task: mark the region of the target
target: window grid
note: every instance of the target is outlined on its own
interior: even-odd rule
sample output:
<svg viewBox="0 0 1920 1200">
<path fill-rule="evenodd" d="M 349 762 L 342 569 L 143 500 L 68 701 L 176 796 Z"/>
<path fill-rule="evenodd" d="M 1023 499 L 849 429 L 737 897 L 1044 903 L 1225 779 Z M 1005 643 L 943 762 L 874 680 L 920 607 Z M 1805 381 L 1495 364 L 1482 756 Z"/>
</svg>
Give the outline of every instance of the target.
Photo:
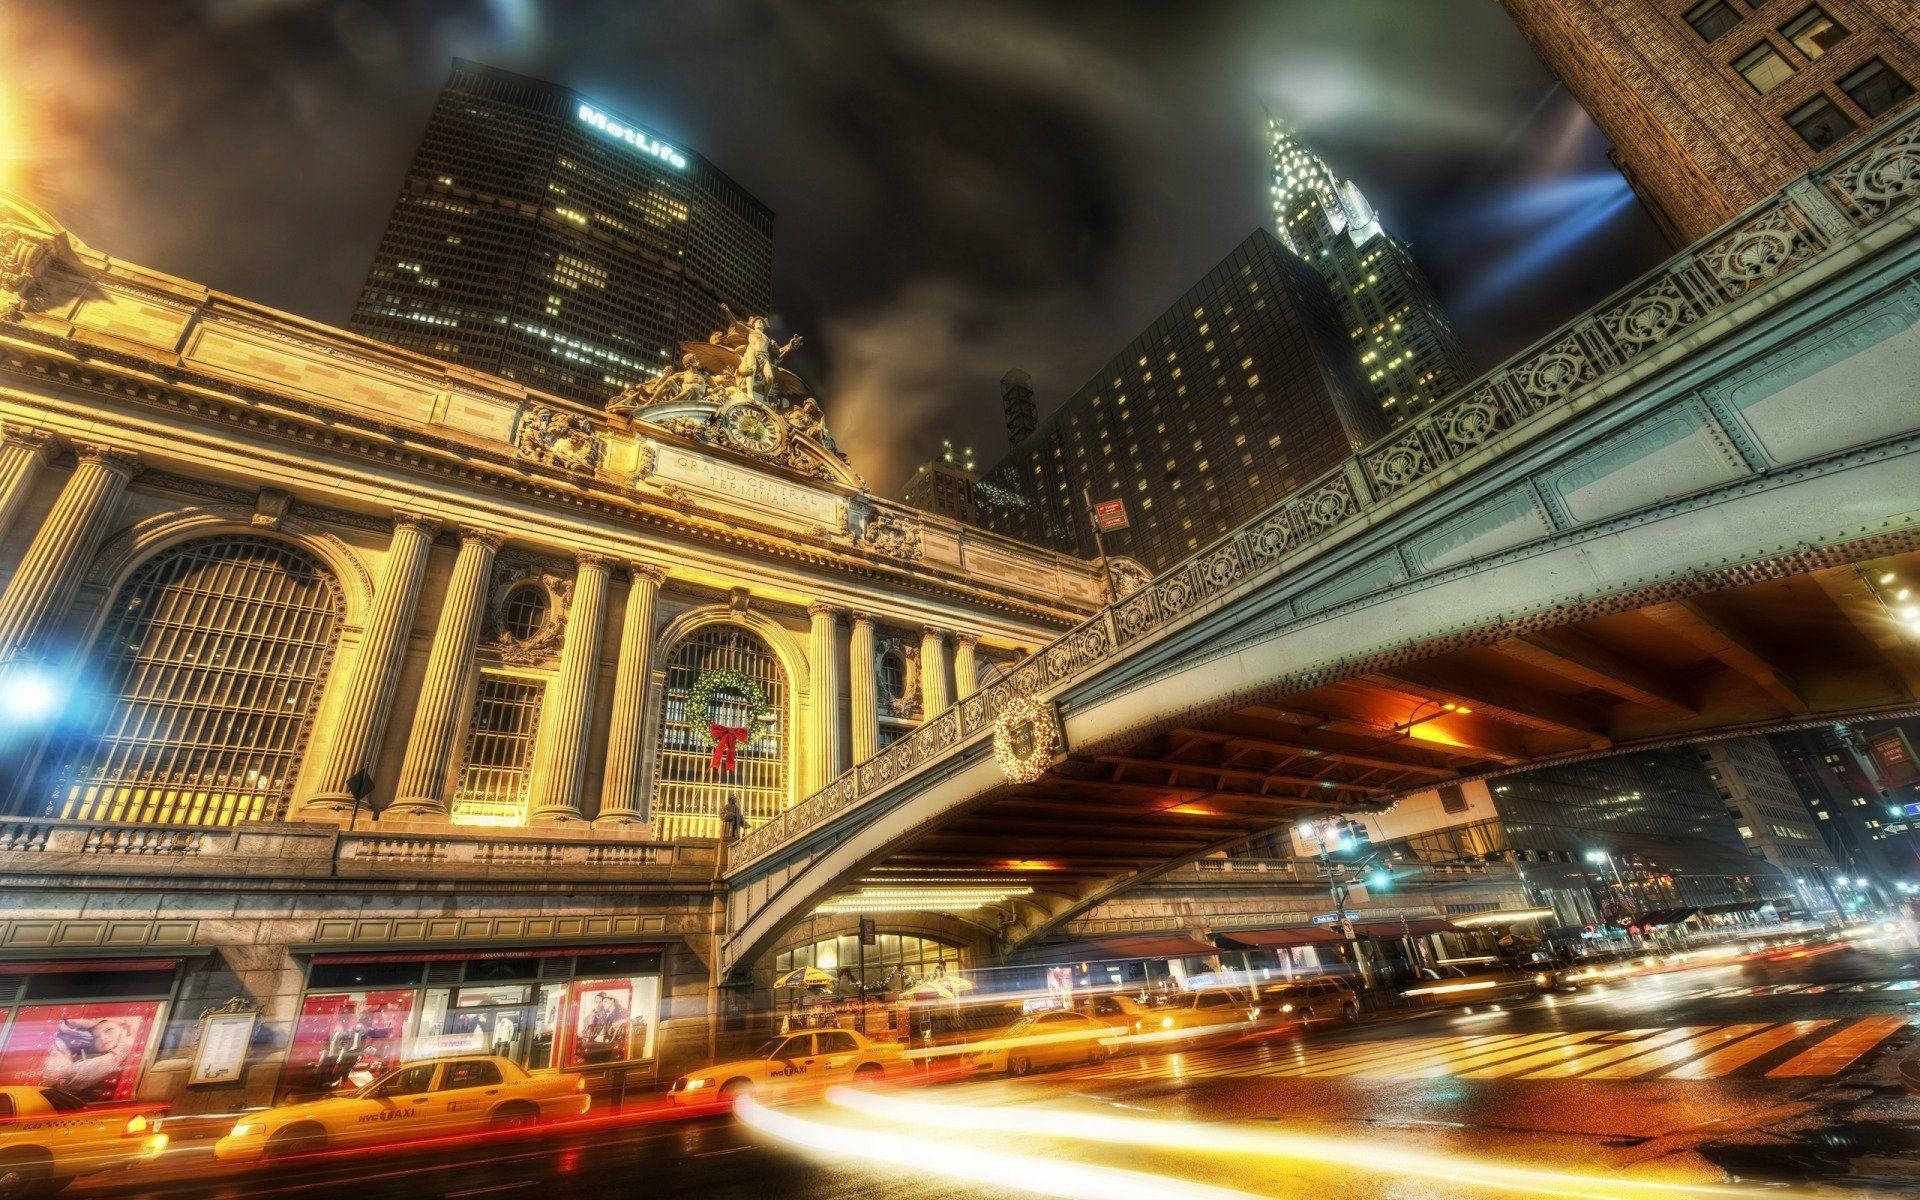
<svg viewBox="0 0 1920 1200">
<path fill-rule="evenodd" d="M 787 686 L 783 671 L 767 647 L 756 635 L 735 626 L 716 625 L 694 632 L 675 649 L 668 672 L 652 809 L 656 837 L 718 837 L 719 816 L 728 793 L 737 794 L 749 828 L 763 823 L 785 810 L 788 800 L 786 712 Z M 686 718 L 686 697 L 701 673 L 722 668 L 736 669 L 758 685 L 774 717 L 761 735 L 738 748 L 732 773 L 720 777 L 711 770 L 712 749 L 696 736 Z M 750 723 L 749 710 L 736 697 L 716 692 L 711 703 L 711 721 L 740 728 Z"/>
<path fill-rule="evenodd" d="M 260 537 L 202 539 L 164 552 L 139 569 L 116 597 L 91 665 L 101 683 L 99 721 L 58 753 L 49 814 L 72 819 L 218 826 L 283 817 L 344 614 L 344 600 L 334 579 L 315 559 L 292 547 Z"/>
<path fill-rule="evenodd" d="M 526 825 L 531 761 L 546 686 L 540 681 L 484 672 L 479 677 L 461 772 L 451 800 L 450 815 L 454 824 L 505 826 Z"/>
</svg>

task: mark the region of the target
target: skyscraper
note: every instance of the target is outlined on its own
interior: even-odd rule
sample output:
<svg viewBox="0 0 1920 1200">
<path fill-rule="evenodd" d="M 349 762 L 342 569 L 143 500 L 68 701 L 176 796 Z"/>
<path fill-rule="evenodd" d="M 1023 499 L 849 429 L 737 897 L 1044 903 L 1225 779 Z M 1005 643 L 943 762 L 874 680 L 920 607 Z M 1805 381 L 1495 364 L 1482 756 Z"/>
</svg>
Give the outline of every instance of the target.
<svg viewBox="0 0 1920 1200">
<path fill-rule="evenodd" d="M 1709 777 L 1722 799 L 1746 847 L 1781 869 L 1802 904 L 1813 911 L 1838 909 L 1840 900 L 1834 889 L 1838 868 L 1817 827 L 1817 821 L 1769 739 L 1756 736 L 1702 743 L 1697 749 Z"/>
<path fill-rule="evenodd" d="M 1466 382 L 1471 372 L 1465 352 L 1407 247 L 1383 230 L 1376 213 L 1352 180 L 1338 178 L 1325 161 L 1276 119 L 1268 123 L 1272 146 L 1272 200 L 1281 241 L 1325 279 L 1353 346 L 1362 377 L 1390 424 L 1397 424 Z"/>
<path fill-rule="evenodd" d="M 722 303 L 741 313 L 767 313 L 771 308 L 772 211 L 700 156 L 640 128 L 569 89 L 457 59 L 410 166 L 348 326 L 372 337 L 592 404 L 657 371 L 684 338 L 702 338 L 726 325 Z"/>
<path fill-rule="evenodd" d="M 1325 283 L 1265 230 L 1257 230 L 1124 348 L 1002 460 L 983 474 L 977 492 L 983 526 L 1082 556 L 1096 553 L 1082 498 L 1125 500 L 1131 526 L 1106 536 L 1107 549 L 1156 569 L 1177 560 L 1298 489 L 1385 429 L 1356 372 L 1344 330 Z"/>
<path fill-rule="evenodd" d="M 1530 0 L 1501 0 L 1533 48 L 1613 143 L 1612 157 L 1670 241 L 1680 247 L 1698 240 L 1879 124 L 1911 97 L 1920 74 L 1920 7 L 1908 0 Z"/>
</svg>

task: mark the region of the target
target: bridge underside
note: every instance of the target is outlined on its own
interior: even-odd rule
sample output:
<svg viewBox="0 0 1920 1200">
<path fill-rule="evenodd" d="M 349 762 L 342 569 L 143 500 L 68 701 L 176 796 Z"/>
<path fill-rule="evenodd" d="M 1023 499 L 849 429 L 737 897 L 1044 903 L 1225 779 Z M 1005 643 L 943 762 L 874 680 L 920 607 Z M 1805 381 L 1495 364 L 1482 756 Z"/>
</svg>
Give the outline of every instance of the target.
<svg viewBox="0 0 1920 1200">
<path fill-rule="evenodd" d="M 1004 787 L 903 841 L 859 880 L 865 887 L 960 883 L 1033 889 L 1009 904 L 1008 949 L 1043 938 L 1096 903 L 1191 859 L 1281 829 L 1309 813 L 1377 808 L 1402 794 L 1467 778 L 1586 756 L 1824 719 L 1912 710 L 1920 701 L 1920 627 L 1902 583 L 1920 580 L 1920 553 L 1908 551 L 1749 582 L 1691 596 L 1622 603 L 1613 611 L 1525 631 L 1493 629 L 1462 645 L 1180 724 L 1125 744 L 1075 752 L 1033 784 Z"/>
</svg>

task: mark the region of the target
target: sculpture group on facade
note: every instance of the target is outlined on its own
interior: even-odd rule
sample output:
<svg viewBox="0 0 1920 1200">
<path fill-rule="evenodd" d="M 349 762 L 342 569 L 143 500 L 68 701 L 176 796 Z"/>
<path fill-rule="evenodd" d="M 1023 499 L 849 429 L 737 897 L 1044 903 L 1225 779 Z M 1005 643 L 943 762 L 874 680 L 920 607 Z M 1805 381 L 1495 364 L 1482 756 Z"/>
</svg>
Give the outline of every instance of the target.
<svg viewBox="0 0 1920 1200">
<path fill-rule="evenodd" d="M 678 367 L 625 389 L 607 405 L 609 416 L 645 420 L 696 441 L 723 446 L 778 462 L 807 474 L 830 475 L 833 469 L 795 444 L 809 441 L 843 464 L 847 461 L 827 428 L 820 404 L 782 363 L 803 340 L 798 334 L 779 344 L 770 334 L 766 317 L 740 318 L 723 305 L 728 324 L 703 342 L 685 341 Z"/>
<path fill-rule="evenodd" d="M 529 404 L 522 412 L 515 432 L 515 450 L 520 457 L 584 474 L 591 474 L 598 468 L 602 454 L 602 443 L 589 418 L 576 414 L 565 414 L 545 405 Z"/>
</svg>

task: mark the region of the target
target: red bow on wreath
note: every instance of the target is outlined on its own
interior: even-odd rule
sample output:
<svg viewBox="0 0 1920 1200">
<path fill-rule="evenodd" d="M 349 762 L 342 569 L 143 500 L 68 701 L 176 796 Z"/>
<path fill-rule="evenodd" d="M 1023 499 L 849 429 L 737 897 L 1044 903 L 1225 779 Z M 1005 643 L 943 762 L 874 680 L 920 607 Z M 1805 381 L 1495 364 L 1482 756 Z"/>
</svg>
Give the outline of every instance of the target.
<svg viewBox="0 0 1920 1200">
<path fill-rule="evenodd" d="M 727 773 L 732 771 L 736 763 L 736 748 L 748 738 L 749 728 L 727 726 L 710 722 L 709 731 L 714 744 L 710 762 L 711 769 L 716 773 Z"/>
</svg>

